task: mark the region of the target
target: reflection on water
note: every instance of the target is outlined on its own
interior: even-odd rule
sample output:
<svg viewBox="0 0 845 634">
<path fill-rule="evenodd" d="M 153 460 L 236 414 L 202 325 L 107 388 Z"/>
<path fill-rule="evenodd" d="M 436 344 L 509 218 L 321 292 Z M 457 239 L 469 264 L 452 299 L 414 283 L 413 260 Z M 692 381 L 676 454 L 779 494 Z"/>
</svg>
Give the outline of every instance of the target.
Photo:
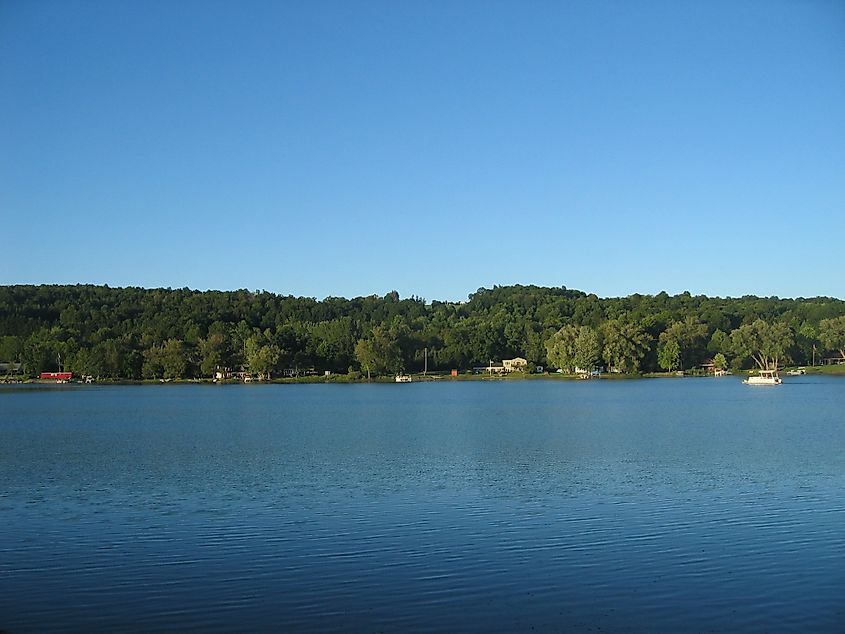
<svg viewBox="0 0 845 634">
<path fill-rule="evenodd" d="M 748 388 L 735 378 L 573 382 L 545 381 L 384 385 L 65 387 L 0 389 L 0 626 L 11 632 L 99 629 L 304 630 L 443 630 L 828 631 L 845 630 L 845 468 L 845 380 L 807 376 L 788 380 L 779 388 Z"/>
</svg>

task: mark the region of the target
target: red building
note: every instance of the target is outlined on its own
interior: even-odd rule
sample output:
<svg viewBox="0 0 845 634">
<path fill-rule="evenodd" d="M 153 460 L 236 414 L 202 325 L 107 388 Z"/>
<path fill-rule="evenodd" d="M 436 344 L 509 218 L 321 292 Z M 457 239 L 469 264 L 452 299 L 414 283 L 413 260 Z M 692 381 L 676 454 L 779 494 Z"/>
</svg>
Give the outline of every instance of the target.
<svg viewBox="0 0 845 634">
<path fill-rule="evenodd" d="M 62 381 L 66 381 L 72 379 L 73 373 L 71 372 L 41 372 L 40 375 L 40 379 L 44 379 Z"/>
</svg>

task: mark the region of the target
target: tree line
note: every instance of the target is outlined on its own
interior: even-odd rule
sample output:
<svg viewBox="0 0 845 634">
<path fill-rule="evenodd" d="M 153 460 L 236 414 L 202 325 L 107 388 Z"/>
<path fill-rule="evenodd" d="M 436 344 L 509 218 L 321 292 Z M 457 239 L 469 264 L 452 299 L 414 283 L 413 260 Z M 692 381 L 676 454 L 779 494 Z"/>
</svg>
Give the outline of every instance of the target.
<svg viewBox="0 0 845 634">
<path fill-rule="evenodd" d="M 241 368 L 255 375 L 268 376 L 283 369 L 373 375 L 421 371 L 425 358 L 429 370 L 465 369 L 504 358 L 525 357 L 531 365 L 573 370 L 600 366 L 628 373 L 693 369 L 707 360 L 734 369 L 792 363 L 803 366 L 826 357 L 845 357 L 845 301 L 827 297 L 790 299 L 754 297 L 722 298 L 683 293 L 604 298 L 563 287 L 508 286 L 479 289 L 464 302 L 427 301 L 418 297 L 401 299 L 395 291 L 382 296 L 322 299 L 278 295 L 264 291 L 198 291 L 186 289 L 113 288 L 89 285 L 20 285 L 0 287 L 0 362 L 19 364 L 26 375 L 61 369 L 100 378 L 141 379 L 211 377 L 218 368 Z"/>
</svg>

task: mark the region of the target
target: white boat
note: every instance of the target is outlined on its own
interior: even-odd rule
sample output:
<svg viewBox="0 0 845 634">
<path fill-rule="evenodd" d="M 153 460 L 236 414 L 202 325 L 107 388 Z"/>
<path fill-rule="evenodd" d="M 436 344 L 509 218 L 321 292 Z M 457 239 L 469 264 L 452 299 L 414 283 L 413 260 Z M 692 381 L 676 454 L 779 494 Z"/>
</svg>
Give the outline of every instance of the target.
<svg viewBox="0 0 845 634">
<path fill-rule="evenodd" d="M 778 375 L 777 370 L 760 370 L 757 376 L 750 376 L 746 379 L 742 380 L 744 384 L 751 385 L 778 385 L 782 383 L 782 379 Z"/>
<path fill-rule="evenodd" d="M 807 370 L 803 367 L 799 367 L 799 368 L 793 370 L 787 371 L 786 375 L 791 376 L 798 376 L 805 375 Z"/>
<path fill-rule="evenodd" d="M 412 382 L 412 377 L 409 375 L 397 375 L 395 378 L 395 382 L 400 383 L 408 383 Z"/>
</svg>

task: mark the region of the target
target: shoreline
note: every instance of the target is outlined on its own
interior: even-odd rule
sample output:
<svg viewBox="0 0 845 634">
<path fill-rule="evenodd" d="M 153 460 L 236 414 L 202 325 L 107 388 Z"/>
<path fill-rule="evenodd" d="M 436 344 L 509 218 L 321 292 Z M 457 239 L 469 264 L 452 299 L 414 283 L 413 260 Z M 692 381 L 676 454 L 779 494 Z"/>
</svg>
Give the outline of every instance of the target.
<svg viewBox="0 0 845 634">
<path fill-rule="evenodd" d="M 136 385 L 141 386 L 166 385 L 274 385 L 319 384 L 396 384 L 394 377 L 390 376 L 367 378 L 350 377 L 345 374 L 333 374 L 328 376 L 287 377 L 245 382 L 241 380 L 189 379 L 104 379 L 87 383 L 82 381 L 59 382 L 43 379 L 30 378 L 26 379 L 6 377 L 0 378 L 0 385 L 28 385 L 51 386 L 80 385 Z M 679 374 L 673 372 L 667 373 L 622 374 L 608 373 L 586 379 L 577 375 L 552 373 L 535 374 L 487 375 L 466 374 L 455 376 L 447 374 L 410 375 L 413 383 L 471 382 L 530 381 L 542 380 L 555 381 L 620 381 L 649 379 L 718 378 L 708 374 Z M 845 376 L 845 365 L 806 367 L 806 376 Z M 742 370 L 727 376 L 745 376 L 753 372 Z M 784 372 L 791 368 L 784 368 Z"/>
</svg>

